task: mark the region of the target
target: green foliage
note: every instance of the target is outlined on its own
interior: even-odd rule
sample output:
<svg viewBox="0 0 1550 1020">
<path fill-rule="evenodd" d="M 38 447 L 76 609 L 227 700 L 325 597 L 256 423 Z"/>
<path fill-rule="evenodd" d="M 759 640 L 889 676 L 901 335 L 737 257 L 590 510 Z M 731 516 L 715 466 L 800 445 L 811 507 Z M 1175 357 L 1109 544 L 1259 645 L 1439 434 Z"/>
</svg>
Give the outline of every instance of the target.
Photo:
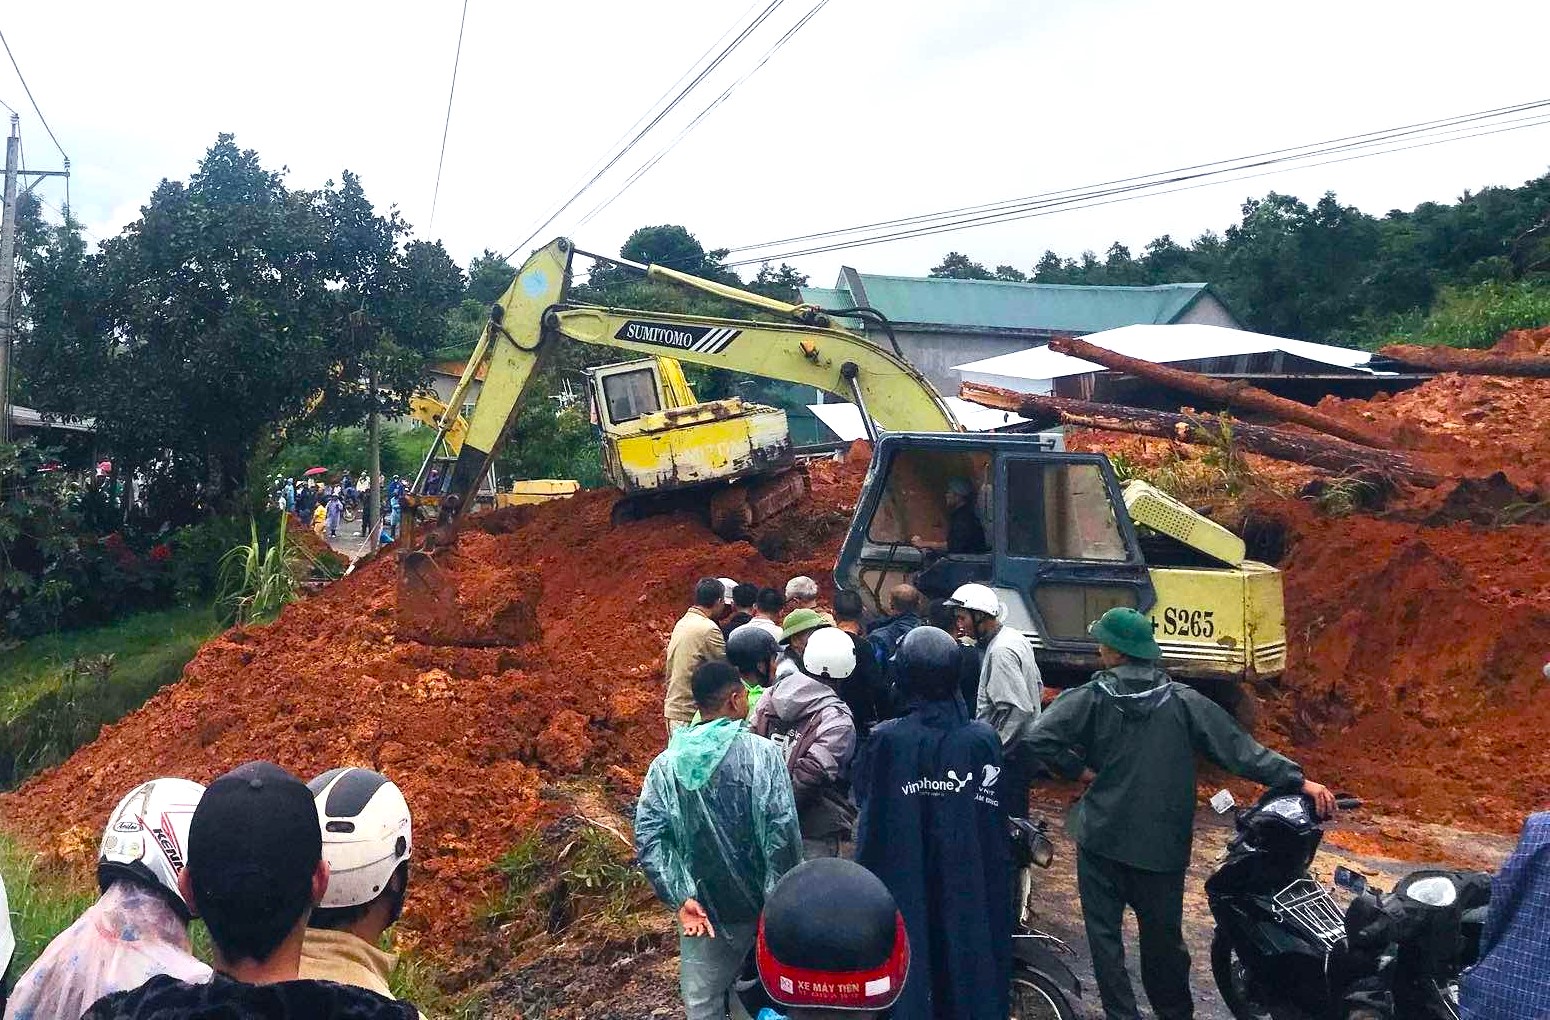
<svg viewBox="0 0 1550 1020">
<path fill-rule="evenodd" d="M 631 864 L 632 853 L 613 834 L 587 824 L 581 829 L 574 840 L 561 853 L 562 877 L 569 885 L 573 895 L 592 900 L 605 917 L 623 921 L 633 903 L 648 889 L 643 874 Z"/>
<path fill-rule="evenodd" d="M 600 438 L 586 416 L 585 403 L 565 408 L 552 399 L 541 397 L 525 401 L 512 432 L 512 440 L 505 445 L 497 459 L 497 473 L 502 480 L 546 478 L 574 478 L 585 487 L 595 487 L 605 483 L 601 462 Z"/>
<path fill-rule="evenodd" d="M 97 890 L 84 882 L 76 875 L 57 868 L 47 868 L 38 856 L 30 853 L 9 837 L 0 836 L 0 869 L 4 875 L 6 894 L 16 946 L 10 969 L 13 983 L 41 954 L 51 940 L 76 920 L 97 899 Z"/>
<path fill-rule="evenodd" d="M 95 416 L 100 440 L 123 467 L 149 473 L 151 518 L 179 524 L 235 502 L 255 449 L 282 424 L 307 417 L 328 425 L 359 422 L 372 401 L 363 379 L 373 370 L 381 382 L 376 402 L 389 413 L 401 407 L 420 377 L 426 353 L 444 344 L 447 312 L 463 297 L 463 275 L 438 244 L 408 240 L 408 227 L 394 211 L 379 216 L 351 172 L 317 191 L 290 190 L 282 173 L 265 169 L 254 151 L 239 149 L 229 135 L 221 135 L 186 182 L 164 180 L 152 193 L 139 219 L 88 255 L 76 224 L 38 232 L 25 248 L 26 330 L 16 353 L 28 393 L 50 410 Z"/>
<path fill-rule="evenodd" d="M 937 278 L 943 278 L 977 280 L 988 280 L 994 278 L 994 274 L 983 265 L 956 251 L 952 251 L 945 256 L 941 263 L 931 268 L 928 275 Z"/>
<path fill-rule="evenodd" d="M 261 478 L 267 479 L 266 486 L 271 485 L 275 476 L 296 478 L 315 465 L 328 468 L 332 479 L 347 470 L 356 478 L 365 472 L 369 457 L 369 434 L 365 428 L 349 427 L 297 438 L 287 443 L 263 463 Z M 382 472 L 390 478 L 395 475 L 411 476 L 417 470 L 434 435 L 430 429 L 387 427 L 380 429 L 380 451 Z"/>
<path fill-rule="evenodd" d="M 1332 517 L 1345 517 L 1372 503 L 1378 492 L 1377 487 L 1369 481 L 1353 477 L 1338 477 L 1327 481 L 1314 499 L 1315 505 L 1325 514 Z"/>
<path fill-rule="evenodd" d="M 117 721 L 167 684 L 176 681 L 201 644 L 220 628 L 208 606 L 143 613 L 97 629 L 71 631 L 40 637 L 0 653 L 0 785 L 11 786 L 38 770 L 61 762 L 74 750 L 95 738 L 101 726 Z"/>
<path fill-rule="evenodd" d="M 1550 285 L 1550 177 L 1549 173 L 1518 188 L 1491 188 L 1462 196 L 1455 204 L 1431 203 L 1375 218 L 1326 194 L 1311 205 L 1275 192 L 1244 202 L 1241 219 L 1222 234 L 1208 231 L 1186 246 L 1165 234 L 1146 245 L 1139 257 L 1117 241 L 1100 257 L 1089 251 L 1074 259 L 1047 250 L 1033 267 L 1032 280 L 1041 284 L 1144 285 L 1185 282 L 1209 282 L 1247 328 L 1285 336 L 1368 344 L 1375 334 L 1426 342 L 1490 344 L 1503 330 L 1543 319 L 1541 289 Z M 989 279 L 985 267 L 954 251 L 931 271 L 934 276 Z M 1422 328 L 1428 308 L 1441 315 L 1435 329 Z M 996 278 L 1018 279 L 1015 267 L 997 267 Z"/>
<path fill-rule="evenodd" d="M 1379 344 L 1402 343 L 1488 349 L 1508 330 L 1537 328 L 1550 324 L 1550 280 L 1510 282 L 1490 281 L 1466 287 L 1449 287 L 1444 289 L 1429 314 L 1422 319 L 1398 320 Z"/>
<path fill-rule="evenodd" d="M 274 517 L 273 538 L 267 541 L 261 538 L 256 520 L 250 520 L 250 540 L 232 548 L 223 559 L 221 565 L 221 596 L 218 604 L 236 625 L 264 623 L 276 618 L 282 609 L 299 595 L 302 583 L 309 571 L 305 554 L 289 540 L 287 515 L 279 514 Z"/>
</svg>

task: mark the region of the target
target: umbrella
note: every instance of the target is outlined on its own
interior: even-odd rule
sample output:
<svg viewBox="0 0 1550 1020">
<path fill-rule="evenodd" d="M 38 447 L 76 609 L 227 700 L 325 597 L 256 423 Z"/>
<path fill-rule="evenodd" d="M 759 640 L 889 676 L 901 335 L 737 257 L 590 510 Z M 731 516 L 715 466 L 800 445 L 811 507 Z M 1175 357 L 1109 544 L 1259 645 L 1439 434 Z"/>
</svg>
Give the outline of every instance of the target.
<svg viewBox="0 0 1550 1020">
<path fill-rule="evenodd" d="M 304 476 L 309 477 L 327 473 L 327 469 L 325 467 L 315 466 L 304 472 Z"/>
</svg>

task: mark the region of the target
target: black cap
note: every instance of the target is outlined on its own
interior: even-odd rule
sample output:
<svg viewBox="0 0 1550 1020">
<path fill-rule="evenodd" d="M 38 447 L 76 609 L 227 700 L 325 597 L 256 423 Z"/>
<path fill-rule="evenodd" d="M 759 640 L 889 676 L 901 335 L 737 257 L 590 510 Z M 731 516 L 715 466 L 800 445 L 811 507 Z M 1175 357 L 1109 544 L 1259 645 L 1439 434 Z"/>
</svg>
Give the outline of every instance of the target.
<svg viewBox="0 0 1550 1020">
<path fill-rule="evenodd" d="M 210 783 L 191 820 L 188 841 L 188 870 L 198 910 L 217 900 L 225 912 L 235 910 L 267 911 L 276 904 L 310 900 L 311 881 L 321 857 L 321 834 L 315 802 L 306 785 L 287 771 L 267 761 L 252 761 L 236 768 Z"/>
</svg>

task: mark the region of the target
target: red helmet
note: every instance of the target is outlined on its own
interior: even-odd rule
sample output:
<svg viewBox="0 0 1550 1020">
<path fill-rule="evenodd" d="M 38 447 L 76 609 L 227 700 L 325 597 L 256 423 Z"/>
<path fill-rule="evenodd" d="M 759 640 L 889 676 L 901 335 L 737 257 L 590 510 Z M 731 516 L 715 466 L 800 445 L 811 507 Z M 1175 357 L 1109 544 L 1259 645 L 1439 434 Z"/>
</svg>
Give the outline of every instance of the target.
<svg viewBox="0 0 1550 1020">
<path fill-rule="evenodd" d="M 867 1011 L 887 1009 L 899 998 L 909 970 L 910 949 L 902 915 L 883 881 L 857 863 L 837 858 L 823 858 L 803 863 L 783 877 L 768 899 L 759 923 L 756 956 L 758 974 L 767 994 L 782 1006 Z"/>
</svg>

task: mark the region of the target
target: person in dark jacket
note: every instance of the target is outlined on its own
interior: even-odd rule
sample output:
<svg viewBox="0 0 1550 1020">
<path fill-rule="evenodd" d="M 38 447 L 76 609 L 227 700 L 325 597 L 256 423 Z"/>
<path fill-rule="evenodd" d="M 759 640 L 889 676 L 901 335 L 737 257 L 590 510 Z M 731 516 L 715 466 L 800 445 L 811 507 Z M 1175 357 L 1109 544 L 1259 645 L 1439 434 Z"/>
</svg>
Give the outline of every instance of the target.
<svg viewBox="0 0 1550 1020">
<path fill-rule="evenodd" d="M 732 631 L 753 618 L 753 612 L 760 589 L 757 585 L 746 583 L 739 583 L 732 589 L 732 613 L 719 623 L 725 636 L 729 637 Z"/>
<path fill-rule="evenodd" d="M 945 599 L 935 599 L 929 604 L 927 616 L 929 625 L 944 631 L 957 640 L 960 649 L 959 678 L 959 687 L 966 704 L 972 711 L 977 704 L 983 656 L 983 650 L 971 639 L 959 637 L 955 608 Z"/>
<path fill-rule="evenodd" d="M 890 615 L 867 628 L 867 636 L 873 647 L 873 654 L 882 672 L 883 682 L 888 690 L 891 708 L 888 715 L 901 715 L 904 710 L 904 698 L 896 689 L 898 680 L 891 660 L 904 637 L 923 622 L 920 616 L 922 597 L 918 589 L 909 584 L 899 584 L 889 590 L 887 601 Z M 974 707 L 971 702 L 969 707 L 972 714 Z"/>
<path fill-rule="evenodd" d="M 1333 813 L 1334 797 L 1324 786 L 1306 780 L 1297 763 L 1258 744 L 1227 712 L 1195 690 L 1176 683 L 1155 663 L 1160 656 L 1149 619 L 1131 608 L 1110 609 L 1088 629 L 1100 646 L 1101 669 L 1087 684 L 1064 693 L 1039 717 L 1026 741 L 1030 754 L 1071 778 L 1086 777 L 1092 781 L 1070 812 L 1066 828 L 1078 846 L 1078 887 L 1096 980 L 1107 1020 L 1136 1020 L 1140 1015 L 1124 963 L 1123 914 L 1127 905 L 1135 911 L 1139 928 L 1142 983 L 1159 1020 L 1193 1017 L 1188 953 L 1182 934 L 1183 890 L 1191 848 L 1196 800 L 1196 753 L 1235 774 L 1274 788 L 1300 789 L 1313 797 L 1321 814 Z"/>
<path fill-rule="evenodd" d="M 852 711 L 859 739 L 865 739 L 874 724 L 891 716 L 886 687 L 883 682 L 881 665 L 876 660 L 874 646 L 865 638 L 862 620 L 863 606 L 859 596 L 855 591 L 837 590 L 834 599 L 835 628 L 849 635 L 855 649 L 856 667 L 850 676 L 840 683 L 838 692 Z"/>
<path fill-rule="evenodd" d="M 228 1020 L 416 1020 L 417 1009 L 363 988 L 326 981 L 298 978 L 302 943 L 310 913 L 326 892 L 330 872 L 322 857 L 321 829 L 311 791 L 294 776 L 270 762 L 250 762 L 211 782 L 190 820 L 186 866 L 178 878 L 183 899 L 206 922 L 214 948 L 214 975 L 208 983 L 193 984 L 162 974 L 131 991 L 114 993 L 95 1002 L 82 1020 L 177 1020 L 218 1017 Z"/>
<path fill-rule="evenodd" d="M 910 708 L 907 715 L 878 725 L 857 756 L 852 782 L 859 807 L 856 860 L 882 879 L 900 905 L 915 963 L 892 1015 L 897 1020 L 1004 1020 L 1008 1016 L 1012 934 L 1012 862 L 1006 810 L 998 791 L 1002 762 L 1000 739 L 990 725 L 972 718 L 958 691 L 959 652 L 952 638 L 935 627 L 919 627 L 902 641 L 895 660 Z"/>
</svg>

